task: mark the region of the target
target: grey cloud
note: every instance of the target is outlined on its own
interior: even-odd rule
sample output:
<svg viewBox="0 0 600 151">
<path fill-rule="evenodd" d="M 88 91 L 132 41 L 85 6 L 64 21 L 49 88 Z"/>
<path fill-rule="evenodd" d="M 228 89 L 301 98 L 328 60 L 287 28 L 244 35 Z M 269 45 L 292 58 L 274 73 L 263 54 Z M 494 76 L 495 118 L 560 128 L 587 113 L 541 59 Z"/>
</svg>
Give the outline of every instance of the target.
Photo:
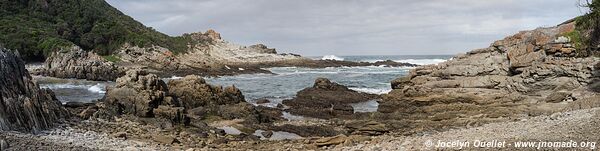
<svg viewBox="0 0 600 151">
<path fill-rule="evenodd" d="M 493 41 L 522 30 L 527 30 L 542 26 L 552 26 L 584 13 L 576 5 L 577 0 L 412 0 L 170 0 L 107 0 L 111 5 L 147 25 L 171 35 L 215 29 L 226 39 L 237 43 L 246 44 L 263 43 L 276 48 L 281 52 L 292 52 L 307 55 L 323 55 L 327 54 L 344 55 L 403 55 L 426 54 L 453 54 L 487 46 Z"/>
</svg>

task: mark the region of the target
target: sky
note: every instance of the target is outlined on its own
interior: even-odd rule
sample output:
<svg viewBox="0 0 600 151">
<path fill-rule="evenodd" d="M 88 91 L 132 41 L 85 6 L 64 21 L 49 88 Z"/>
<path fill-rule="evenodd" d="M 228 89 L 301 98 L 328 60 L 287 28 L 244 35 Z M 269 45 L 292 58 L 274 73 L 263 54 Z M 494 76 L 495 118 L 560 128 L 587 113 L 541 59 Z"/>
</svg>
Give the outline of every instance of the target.
<svg viewBox="0 0 600 151">
<path fill-rule="evenodd" d="M 148 26 L 172 36 L 215 29 L 224 39 L 236 43 L 246 45 L 261 43 L 274 48 L 279 52 L 287 52 L 310 56 L 331 55 L 432 55 L 437 54 L 452 55 L 488 46 L 494 41 L 524 30 L 554 26 L 574 17 L 584 14 L 585 9 L 577 7 L 577 0 L 107 0 L 107 2 L 121 11 Z"/>
</svg>

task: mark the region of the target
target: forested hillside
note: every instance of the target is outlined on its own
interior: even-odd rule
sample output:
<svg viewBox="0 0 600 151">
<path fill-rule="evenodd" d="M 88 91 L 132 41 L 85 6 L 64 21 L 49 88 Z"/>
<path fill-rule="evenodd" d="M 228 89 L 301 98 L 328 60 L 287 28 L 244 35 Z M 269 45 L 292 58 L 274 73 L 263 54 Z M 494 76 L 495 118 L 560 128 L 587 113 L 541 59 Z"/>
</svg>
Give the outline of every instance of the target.
<svg viewBox="0 0 600 151">
<path fill-rule="evenodd" d="M 175 52 L 185 51 L 187 42 L 186 38 L 178 37 L 171 37 L 144 25 L 116 9 L 103 0 L 0 0 L 0 44 L 9 49 L 18 50 L 24 59 L 32 61 L 43 61 L 51 51 L 55 51 L 64 46 L 77 45 L 86 50 L 94 51 L 102 55 L 107 55 L 127 42 L 135 45 L 144 46 L 152 44 L 159 45 L 170 49 Z"/>
</svg>

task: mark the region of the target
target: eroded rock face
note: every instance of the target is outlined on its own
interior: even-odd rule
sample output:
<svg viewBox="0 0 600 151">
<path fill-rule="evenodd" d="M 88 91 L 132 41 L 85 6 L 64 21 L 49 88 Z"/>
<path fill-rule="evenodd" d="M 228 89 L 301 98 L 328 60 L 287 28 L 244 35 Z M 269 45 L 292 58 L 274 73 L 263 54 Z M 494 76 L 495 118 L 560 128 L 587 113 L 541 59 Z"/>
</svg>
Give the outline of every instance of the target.
<svg viewBox="0 0 600 151">
<path fill-rule="evenodd" d="M 316 79 L 313 87 L 307 88 L 302 90 L 297 93 L 296 98 L 289 100 L 284 100 L 283 103 L 291 108 L 286 110 L 292 113 L 292 114 L 301 115 L 319 118 L 332 118 L 338 116 L 349 115 L 353 115 L 353 109 L 349 103 L 356 103 L 363 102 L 379 98 L 379 95 L 368 94 L 351 90 L 344 86 L 330 81 L 330 80 L 323 78 Z"/>
<path fill-rule="evenodd" d="M 32 79 L 28 72 L 25 68 L 24 63 L 19 57 L 8 50 L 0 47 L 0 130 L 12 130 L 34 132 L 53 127 L 55 123 L 68 116 L 67 112 L 56 98 L 51 90 L 47 89 L 40 89 L 38 85 Z"/>
<path fill-rule="evenodd" d="M 238 104 L 236 103 L 244 102 L 244 97 L 239 89 L 235 88 L 235 86 L 231 86 L 224 89 L 222 87 L 214 86 L 207 84 L 203 78 L 195 75 L 191 75 L 180 79 L 170 80 L 168 84 L 170 94 L 174 95 L 179 99 L 183 106 L 190 109 L 202 106 L 213 105 Z"/>
<path fill-rule="evenodd" d="M 65 48 L 52 54 L 52 56 L 47 59 L 45 63 L 45 69 L 36 72 L 35 74 L 39 74 L 49 76 L 61 78 L 74 78 L 91 80 L 104 81 L 113 81 L 124 74 L 123 69 L 118 67 L 111 62 L 106 60 L 100 56 L 94 53 L 85 51 L 78 47 L 74 46 L 70 48 Z"/>
<path fill-rule="evenodd" d="M 117 79 L 115 87 L 108 89 L 104 102 L 107 107 L 100 106 L 99 118 L 103 115 L 113 116 L 118 115 L 134 115 L 138 117 L 168 119 L 174 123 L 187 124 L 200 127 L 206 126 L 205 120 L 220 120 L 243 119 L 254 122 L 259 122 L 257 110 L 250 104 L 246 102 L 240 90 L 232 86 L 224 88 L 207 84 L 204 79 L 198 76 L 192 75 L 179 79 L 169 81 L 168 85 L 163 82 L 158 76 L 138 70 L 130 70 L 122 77 Z"/>
<path fill-rule="evenodd" d="M 131 70 L 127 72 L 125 76 L 118 78 L 115 87 L 108 90 L 106 95 L 105 102 L 108 104 L 118 107 L 119 114 L 131 114 L 142 117 L 153 117 L 154 115 L 153 111 L 161 105 L 178 104 L 175 102 L 167 102 L 174 99 L 168 97 L 168 89 L 165 83 L 157 76 L 138 70 Z"/>
<path fill-rule="evenodd" d="M 595 70 L 593 66 L 600 62 L 600 58 L 595 57 L 575 58 L 573 47 L 569 39 L 561 35 L 573 30 L 574 22 L 555 27 L 524 31 L 493 43 L 490 47 L 476 50 L 457 56 L 446 62 L 436 65 L 422 66 L 410 71 L 407 76 L 398 78 L 391 83 L 394 90 L 385 96 L 378 111 L 385 113 L 386 119 L 400 119 L 412 122 L 394 123 L 395 127 L 413 127 L 412 130 L 430 128 L 434 127 L 439 128 L 453 126 L 469 126 L 492 122 L 518 118 L 524 116 L 532 116 L 589 107 L 600 106 L 596 100 L 600 99 L 599 94 L 589 91 L 587 85 L 593 82 Z"/>
</svg>

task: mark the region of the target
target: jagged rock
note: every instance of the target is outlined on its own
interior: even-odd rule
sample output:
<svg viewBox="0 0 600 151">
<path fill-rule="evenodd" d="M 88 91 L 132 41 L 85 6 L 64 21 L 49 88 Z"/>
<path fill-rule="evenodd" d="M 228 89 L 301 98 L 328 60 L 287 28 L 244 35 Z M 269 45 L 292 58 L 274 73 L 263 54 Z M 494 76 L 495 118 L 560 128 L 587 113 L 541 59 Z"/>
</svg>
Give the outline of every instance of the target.
<svg viewBox="0 0 600 151">
<path fill-rule="evenodd" d="M 268 48 L 266 45 L 262 44 L 255 44 L 257 45 L 252 45 L 248 47 L 249 49 L 254 51 L 258 53 L 274 54 L 278 54 L 277 53 L 276 49 L 272 48 Z"/>
<path fill-rule="evenodd" d="M 36 72 L 35 74 L 39 74 L 49 76 L 61 78 L 74 78 L 91 80 L 106 81 L 112 81 L 124 74 L 123 69 L 106 60 L 100 56 L 92 52 L 88 52 L 76 46 L 69 48 L 65 48 L 52 54 L 45 62 L 45 68 L 41 71 Z"/>
<path fill-rule="evenodd" d="M 291 108 L 286 110 L 293 114 L 302 115 L 319 118 L 330 118 L 338 116 L 351 115 L 353 114 L 353 108 L 348 104 L 353 103 L 363 102 L 379 98 L 377 95 L 369 94 L 353 91 L 342 85 L 330 81 L 324 78 L 319 78 L 315 80 L 313 87 L 307 88 L 302 90 L 297 93 L 296 98 L 288 100 L 284 100 L 283 103 Z"/>
<path fill-rule="evenodd" d="M 236 103 L 244 102 L 244 97 L 239 89 L 235 88 L 235 86 L 227 87 L 224 89 L 220 87 L 214 86 L 207 84 L 203 78 L 199 76 L 194 75 L 190 75 L 180 79 L 170 80 L 168 84 L 170 94 L 178 98 L 179 100 L 185 108 L 191 109 L 202 106 L 213 105 L 238 104 Z"/>
<path fill-rule="evenodd" d="M 129 66 L 137 66 L 140 68 L 149 67 L 153 69 L 160 70 L 168 71 L 179 70 L 187 69 L 186 66 L 182 65 L 176 58 L 175 54 L 166 48 L 158 46 L 141 47 L 133 45 L 126 43 L 120 49 L 117 54 L 121 60 L 120 64 L 129 64 Z"/>
<path fill-rule="evenodd" d="M 83 119 L 88 119 L 93 116 L 93 114 L 97 112 L 98 111 L 98 107 L 96 106 L 89 106 L 89 107 L 85 109 L 78 114 L 79 117 Z"/>
<path fill-rule="evenodd" d="M 185 108 L 183 107 L 175 107 L 169 106 L 161 105 L 156 108 L 153 111 L 154 116 L 156 117 L 168 119 L 173 122 L 178 123 L 184 123 L 184 124 L 188 121 L 186 116 L 185 115 Z"/>
<path fill-rule="evenodd" d="M 269 138 L 273 135 L 273 131 L 265 131 L 260 134 L 262 135 L 266 138 Z"/>
<path fill-rule="evenodd" d="M 125 76 L 118 78 L 115 87 L 108 89 L 105 98 L 106 103 L 117 108 L 118 114 L 132 114 L 141 117 L 153 117 L 154 115 L 153 110 L 164 103 L 168 93 L 168 89 L 166 85 L 158 76 L 138 70 L 131 70 L 127 72 Z"/>
<path fill-rule="evenodd" d="M 255 102 L 258 104 L 264 104 L 269 103 L 271 102 L 267 99 L 260 99 Z"/>
<path fill-rule="evenodd" d="M 60 102 L 56 98 L 51 90 L 47 89 L 40 89 L 39 85 L 33 81 L 27 70 L 25 68 L 24 62 L 20 59 L 18 54 L 14 54 L 9 50 L 0 47 L 0 103 L 0 130 L 10 130 L 36 132 L 45 129 L 51 128 L 62 119 L 69 116 L 67 111 L 62 107 Z"/>
</svg>

